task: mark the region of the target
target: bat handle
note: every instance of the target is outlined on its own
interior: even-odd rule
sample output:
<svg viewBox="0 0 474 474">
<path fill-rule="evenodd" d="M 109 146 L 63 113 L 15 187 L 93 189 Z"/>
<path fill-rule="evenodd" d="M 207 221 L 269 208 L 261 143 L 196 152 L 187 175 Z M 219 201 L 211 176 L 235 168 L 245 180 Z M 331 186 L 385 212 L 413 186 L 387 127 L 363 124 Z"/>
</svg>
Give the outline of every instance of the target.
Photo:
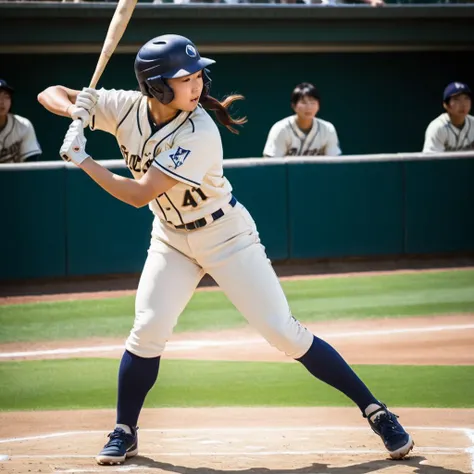
<svg viewBox="0 0 474 474">
<path fill-rule="evenodd" d="M 77 119 L 73 120 L 71 125 L 73 125 L 73 124 L 77 126 L 77 127 L 82 126 L 80 127 L 84 128 L 84 125 L 81 119 Z"/>
</svg>

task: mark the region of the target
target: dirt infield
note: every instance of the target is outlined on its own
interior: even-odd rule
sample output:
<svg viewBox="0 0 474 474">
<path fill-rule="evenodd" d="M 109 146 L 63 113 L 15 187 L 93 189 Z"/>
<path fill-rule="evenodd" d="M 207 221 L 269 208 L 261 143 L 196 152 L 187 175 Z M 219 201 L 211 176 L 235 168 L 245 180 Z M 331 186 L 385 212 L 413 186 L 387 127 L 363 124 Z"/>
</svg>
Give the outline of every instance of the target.
<svg viewBox="0 0 474 474">
<path fill-rule="evenodd" d="M 0 473 L 106 473 L 252 474 L 474 474 L 474 409 L 428 409 L 391 407 L 415 438 L 416 447 L 409 459 L 402 461 L 389 460 L 378 437 L 372 433 L 356 408 L 179 408 L 144 409 L 140 422 L 140 454 L 121 467 L 96 466 L 94 456 L 103 444 L 115 418 L 114 410 L 87 410 L 44 412 L 0 412 Z M 334 345 L 351 364 L 425 364 L 474 365 L 474 314 L 429 317 L 351 321 L 336 321 L 309 324 L 310 329 Z M 238 330 L 176 334 L 169 343 L 164 358 L 223 360 L 291 361 L 272 348 L 250 327 Z M 123 350 L 123 340 L 96 339 L 0 345 L 0 360 L 17 360 L 68 357 L 112 357 L 118 360 Z"/>
<path fill-rule="evenodd" d="M 370 431 L 357 409 L 341 408 L 220 408 L 202 409 L 144 409 L 139 433 L 140 455 L 130 460 L 122 467 L 97 466 L 93 458 L 104 442 L 107 429 L 114 420 L 114 411 L 11 413 L 0 414 L 0 454 L 11 458 L 0 463 L 0 471 L 14 474 L 34 472 L 72 473 L 119 472 L 196 474 L 390 474 L 444 474 L 471 473 L 474 418 L 474 410 L 395 409 L 414 437 L 416 446 L 411 457 L 403 461 L 390 461 L 378 437 Z"/>
</svg>

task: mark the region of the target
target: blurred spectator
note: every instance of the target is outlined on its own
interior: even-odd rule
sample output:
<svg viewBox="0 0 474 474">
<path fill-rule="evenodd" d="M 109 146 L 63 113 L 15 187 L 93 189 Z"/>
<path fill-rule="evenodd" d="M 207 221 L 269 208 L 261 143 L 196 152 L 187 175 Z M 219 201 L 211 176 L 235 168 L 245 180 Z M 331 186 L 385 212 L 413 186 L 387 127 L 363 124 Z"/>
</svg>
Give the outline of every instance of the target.
<svg viewBox="0 0 474 474">
<path fill-rule="evenodd" d="M 367 4 L 373 6 L 381 6 L 385 5 L 384 0 L 305 0 L 305 3 L 318 4 L 329 5 L 333 5 L 338 6 L 336 5 L 353 4 Z"/>
<path fill-rule="evenodd" d="M 208 3 L 217 4 L 234 4 L 249 3 L 245 0 L 153 0 L 153 3 L 157 4 L 168 3 L 183 4 L 187 3 L 200 4 L 210 4 Z"/>
<path fill-rule="evenodd" d="M 14 89 L 8 85 L 5 80 L 0 79 L 0 164 L 5 163 L 15 163 L 22 162 L 28 159 L 36 159 L 41 153 L 41 149 L 37 141 L 33 126 L 29 120 L 18 115 L 11 114 L 12 100 Z"/>
<path fill-rule="evenodd" d="M 355 4 L 368 4 L 374 6 L 380 6 L 385 4 L 384 0 L 152 0 L 154 4 L 173 3 L 177 4 L 190 3 L 194 3 L 198 4 L 203 3 L 238 4 L 303 4 L 326 5 Z M 77 0 L 61 0 L 64 1 L 79 1 Z"/>
<path fill-rule="evenodd" d="M 340 155 L 341 151 L 339 145 L 337 133 L 334 127 L 331 123 L 315 117 L 320 108 L 320 96 L 314 85 L 307 83 L 301 83 L 295 87 L 291 95 L 291 107 L 296 114 L 285 118 L 275 123 L 270 131 L 262 154 L 266 157 L 333 155 Z"/>
<path fill-rule="evenodd" d="M 474 149 L 474 117 L 469 114 L 472 103 L 472 93 L 470 89 L 466 84 L 458 82 L 453 82 L 446 87 L 443 94 L 443 106 L 446 111 L 430 123 L 426 130 L 423 151 L 424 153 L 457 151 Z"/>
</svg>

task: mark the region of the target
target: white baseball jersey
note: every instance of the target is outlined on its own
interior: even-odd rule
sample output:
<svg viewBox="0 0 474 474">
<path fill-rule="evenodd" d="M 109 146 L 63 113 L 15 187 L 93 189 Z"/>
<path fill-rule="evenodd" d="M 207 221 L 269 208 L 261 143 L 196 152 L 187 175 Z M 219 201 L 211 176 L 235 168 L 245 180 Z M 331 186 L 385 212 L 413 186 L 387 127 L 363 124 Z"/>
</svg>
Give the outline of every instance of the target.
<svg viewBox="0 0 474 474">
<path fill-rule="evenodd" d="M 467 114 L 463 128 L 460 129 L 453 125 L 447 113 L 443 113 L 431 122 L 426 129 L 425 138 L 423 149 L 423 153 L 438 152 L 443 152 L 469 150 L 474 150 L 474 117 Z"/>
<path fill-rule="evenodd" d="M 302 156 L 328 155 L 333 156 L 340 155 L 341 151 L 339 145 L 337 133 L 333 124 L 324 120 L 318 118 L 314 118 L 312 127 L 309 133 L 304 133 L 298 126 L 296 122 L 296 115 L 284 118 L 273 125 L 270 131 L 264 148 L 263 155 L 267 157 Z"/>
<path fill-rule="evenodd" d="M 115 136 L 127 165 L 136 180 L 141 178 L 151 165 L 179 181 L 174 187 L 151 202 L 149 206 L 153 213 L 161 219 L 174 225 L 180 225 L 194 221 L 213 213 L 230 202 L 232 186 L 223 175 L 223 152 L 220 134 L 216 124 L 204 109 L 199 105 L 193 112 L 181 112 L 170 122 L 158 130 L 154 129 L 148 114 L 147 98 L 137 91 L 112 90 L 99 89 L 99 102 L 93 113 L 90 127 L 108 132 Z"/>
<path fill-rule="evenodd" d="M 0 132 L 0 163 L 17 163 L 25 161 L 28 158 L 35 155 L 41 154 L 41 149 L 36 136 L 32 123 L 27 119 L 18 115 L 8 114 L 7 122 L 5 126 Z"/>
</svg>

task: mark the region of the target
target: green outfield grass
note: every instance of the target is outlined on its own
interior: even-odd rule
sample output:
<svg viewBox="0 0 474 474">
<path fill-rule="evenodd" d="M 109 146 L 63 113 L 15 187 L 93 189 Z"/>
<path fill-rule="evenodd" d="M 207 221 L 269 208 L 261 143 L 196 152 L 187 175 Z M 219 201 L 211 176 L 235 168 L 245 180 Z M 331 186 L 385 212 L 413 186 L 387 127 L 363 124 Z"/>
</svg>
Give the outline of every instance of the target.
<svg viewBox="0 0 474 474">
<path fill-rule="evenodd" d="M 474 270 L 460 270 L 427 273 L 348 277 L 283 282 L 283 286 L 295 317 L 305 322 L 334 319 L 354 319 L 455 313 L 474 312 Z M 112 299 L 53 302 L 0 306 L 0 342 L 9 342 L 96 337 L 123 337 L 127 335 L 133 322 L 134 304 L 133 296 Z M 197 292 L 180 318 L 176 331 L 214 330 L 243 326 L 247 323 L 230 303 L 222 292 Z"/>
<path fill-rule="evenodd" d="M 146 407 L 254 406 L 349 406 L 353 403 L 334 389 L 316 380 L 299 363 L 187 361 L 163 360 L 159 380 L 147 398 Z M 110 408 L 115 407 L 118 361 L 109 359 L 70 359 L 66 360 L 7 362 L 0 363 L 0 379 L 2 383 L 0 394 L 0 410 L 28 410 Z M 468 366 L 354 366 L 355 370 L 369 386 L 378 398 L 393 406 L 444 407 L 474 407 L 474 367 Z"/>
</svg>

